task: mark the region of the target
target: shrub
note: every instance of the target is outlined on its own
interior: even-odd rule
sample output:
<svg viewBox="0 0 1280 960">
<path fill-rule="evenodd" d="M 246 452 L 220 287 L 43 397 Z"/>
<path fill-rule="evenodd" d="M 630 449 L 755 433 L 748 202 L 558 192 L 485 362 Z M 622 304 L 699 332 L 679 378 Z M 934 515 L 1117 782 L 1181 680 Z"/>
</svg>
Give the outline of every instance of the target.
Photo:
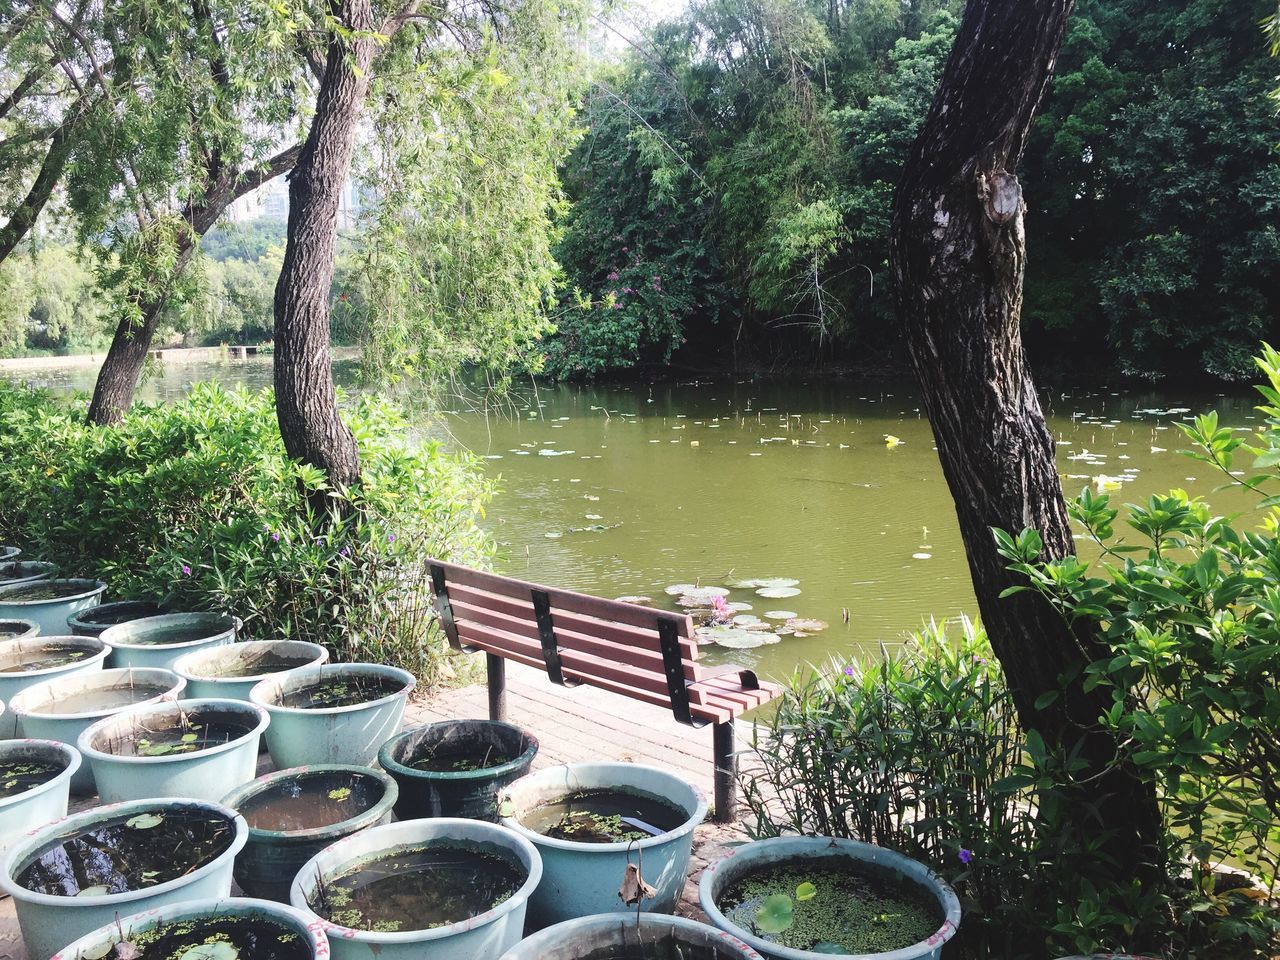
<svg viewBox="0 0 1280 960">
<path fill-rule="evenodd" d="M 55 561 L 69 574 L 101 577 L 110 584 L 112 596 L 158 599 L 182 609 L 219 609 L 241 616 L 248 637 L 308 639 L 327 645 L 336 657 L 400 664 L 430 682 L 451 671 L 440 639 L 432 634 L 427 556 L 482 563 L 490 547 L 477 524 L 491 491 L 471 457 L 447 454 L 438 443 L 416 436 L 398 408 L 365 395 L 345 403 L 344 416 L 361 446 L 363 481 L 357 489 L 328 491 L 334 510 L 325 518 L 307 514 L 302 493 L 327 486 L 321 472 L 290 460 L 282 447 L 271 394 L 198 384 L 185 399 L 162 406 L 137 406 L 117 428 L 88 427 L 77 404 L 49 393 L 0 385 L 0 541 L 21 543 L 33 557 Z"/>
</svg>

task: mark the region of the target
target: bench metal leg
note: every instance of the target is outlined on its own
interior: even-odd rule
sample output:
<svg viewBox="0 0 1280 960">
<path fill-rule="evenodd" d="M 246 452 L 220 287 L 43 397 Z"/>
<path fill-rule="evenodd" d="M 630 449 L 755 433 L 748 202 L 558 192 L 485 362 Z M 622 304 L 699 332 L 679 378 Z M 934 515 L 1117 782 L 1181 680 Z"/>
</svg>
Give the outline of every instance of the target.
<svg viewBox="0 0 1280 960">
<path fill-rule="evenodd" d="M 735 821 L 737 816 L 737 783 L 738 765 L 734 729 L 734 721 L 732 719 L 723 723 L 716 723 L 713 728 L 714 784 L 714 821 L 720 823 L 729 823 Z"/>
<path fill-rule="evenodd" d="M 502 657 L 486 652 L 486 663 L 489 709 L 490 720 L 503 721 L 507 720 L 506 676 L 505 661 Z"/>
</svg>

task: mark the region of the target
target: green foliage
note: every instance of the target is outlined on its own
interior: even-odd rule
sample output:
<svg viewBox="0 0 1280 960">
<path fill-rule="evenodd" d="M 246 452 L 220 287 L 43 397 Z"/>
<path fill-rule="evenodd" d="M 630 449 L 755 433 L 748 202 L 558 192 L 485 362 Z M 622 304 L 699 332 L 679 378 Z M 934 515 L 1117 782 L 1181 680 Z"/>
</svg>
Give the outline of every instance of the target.
<svg viewBox="0 0 1280 960">
<path fill-rule="evenodd" d="M 428 557 L 449 557 L 462 562 L 484 561 L 490 547 L 476 525 L 491 491 L 469 458 L 449 455 L 436 443 L 416 436 L 396 407 L 362 395 L 346 404 L 345 418 L 361 446 L 364 473 L 359 489 L 330 490 L 335 517 L 306 515 L 302 493 L 327 487 L 320 472 L 285 458 L 270 392 L 226 391 L 214 385 L 197 385 L 185 399 L 162 406 L 136 408 L 118 428 L 85 427 L 77 407 L 46 393 L 0 385 L 0 539 L 23 544 L 33 557 L 53 557 L 70 574 L 102 577 L 114 596 L 163 600 L 179 608 L 224 610 L 242 617 L 249 637 L 306 639 L 324 643 L 338 658 L 400 664 L 428 681 L 450 672 L 440 641 L 430 630 Z"/>
<path fill-rule="evenodd" d="M 19 355 L 30 352 L 69 353 L 98 347 L 108 335 L 105 311 L 91 271 L 65 246 L 50 245 L 9 257 L 0 267 L 0 355 Z"/>
</svg>

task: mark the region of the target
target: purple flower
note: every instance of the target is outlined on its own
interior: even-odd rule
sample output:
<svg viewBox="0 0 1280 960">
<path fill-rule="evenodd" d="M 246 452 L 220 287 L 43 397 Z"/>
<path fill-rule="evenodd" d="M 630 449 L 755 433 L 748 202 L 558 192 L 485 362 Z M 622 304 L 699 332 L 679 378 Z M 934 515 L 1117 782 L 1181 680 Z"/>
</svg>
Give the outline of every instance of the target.
<svg viewBox="0 0 1280 960">
<path fill-rule="evenodd" d="M 961 848 L 958 853 L 958 857 L 961 862 L 966 865 L 970 864 L 973 859 L 973 852 L 965 848 Z"/>
<path fill-rule="evenodd" d="M 184 576 L 191 576 L 191 566 L 184 564 L 181 568 L 182 572 Z"/>
<path fill-rule="evenodd" d="M 349 555 L 349 548 L 344 546 L 339 552 L 341 556 L 345 557 Z"/>
<path fill-rule="evenodd" d="M 272 533 L 272 538 L 273 542 L 278 542 L 280 538 L 280 533 Z"/>
<path fill-rule="evenodd" d="M 607 275 L 607 279 L 611 281 L 615 281 L 619 279 L 619 273 L 615 268 Z"/>
<path fill-rule="evenodd" d="M 387 536 L 387 543 L 393 543 L 396 539 L 396 535 L 393 533 L 389 533 Z"/>
<path fill-rule="evenodd" d="M 846 676 L 850 677 L 854 676 L 855 671 L 852 665 L 843 667 L 843 672 Z"/>
</svg>

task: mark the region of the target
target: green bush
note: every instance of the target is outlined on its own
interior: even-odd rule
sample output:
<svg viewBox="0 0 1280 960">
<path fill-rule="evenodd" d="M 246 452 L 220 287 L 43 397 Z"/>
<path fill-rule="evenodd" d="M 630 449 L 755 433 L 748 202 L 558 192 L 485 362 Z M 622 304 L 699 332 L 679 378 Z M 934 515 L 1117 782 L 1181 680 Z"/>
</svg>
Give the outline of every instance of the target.
<svg viewBox="0 0 1280 960">
<path fill-rule="evenodd" d="M 181 609 L 219 609 L 241 616 L 248 637 L 305 639 L 323 643 L 340 659 L 370 660 L 404 666 L 429 683 L 452 671 L 431 628 L 427 556 L 483 563 L 490 547 L 477 524 L 492 490 L 470 457 L 450 455 L 437 443 L 416 436 L 398 408 L 364 395 L 345 404 L 344 416 L 361 446 L 363 481 L 357 489 L 328 491 L 334 508 L 325 518 L 306 514 L 302 492 L 326 488 L 322 473 L 287 459 L 279 433 L 271 394 L 200 384 L 183 400 L 161 406 L 137 406 L 118 428 L 86 427 L 79 405 L 49 393 L 0 384 L 0 541 L 22 544 L 31 556 L 58 562 L 66 573 L 99 577 L 110 583 L 110 596 L 159 599 Z"/>
</svg>

